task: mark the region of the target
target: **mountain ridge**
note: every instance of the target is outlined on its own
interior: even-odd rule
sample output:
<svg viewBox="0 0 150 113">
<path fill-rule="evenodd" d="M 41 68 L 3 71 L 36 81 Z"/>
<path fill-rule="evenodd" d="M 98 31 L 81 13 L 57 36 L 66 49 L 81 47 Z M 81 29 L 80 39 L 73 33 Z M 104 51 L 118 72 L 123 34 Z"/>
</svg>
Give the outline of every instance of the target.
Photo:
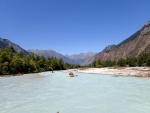
<svg viewBox="0 0 150 113">
<path fill-rule="evenodd" d="M 2 39 L 0 36 L 0 48 L 3 48 L 9 46 L 13 46 L 14 50 L 17 52 L 22 51 L 24 55 L 26 55 L 30 54 L 30 53 L 26 51 L 26 50 L 22 48 L 18 45 L 12 42 L 7 39 Z"/>
<path fill-rule="evenodd" d="M 64 55 L 56 52 L 52 50 L 43 50 L 33 49 L 29 49 L 28 52 L 31 52 L 37 55 L 42 56 L 42 55 L 46 58 L 52 57 L 56 57 L 57 59 L 61 59 L 62 57 L 63 61 L 64 61 L 71 64 L 81 64 L 81 66 L 83 61 L 84 63 L 86 59 L 96 54 L 96 53 L 90 51 L 86 53 L 75 54 L 69 55 Z M 84 64 L 86 64 L 85 62 Z"/>
<path fill-rule="evenodd" d="M 145 23 L 143 27 L 128 38 L 124 40 L 120 43 L 112 50 L 108 52 L 103 52 L 105 51 L 100 52 L 96 57 L 95 60 L 99 59 L 104 60 L 117 60 L 123 58 L 132 57 L 136 57 L 144 53 L 149 53 L 150 51 L 150 21 L 146 22 L 148 23 Z"/>
<path fill-rule="evenodd" d="M 65 62 L 72 64 L 74 64 L 74 61 L 65 56 L 60 53 L 58 53 L 53 50 L 44 50 L 34 49 L 31 49 L 27 50 L 27 51 L 35 54 L 41 56 L 43 55 L 45 58 L 54 57 L 58 58 L 56 59 L 61 59 Z"/>
</svg>

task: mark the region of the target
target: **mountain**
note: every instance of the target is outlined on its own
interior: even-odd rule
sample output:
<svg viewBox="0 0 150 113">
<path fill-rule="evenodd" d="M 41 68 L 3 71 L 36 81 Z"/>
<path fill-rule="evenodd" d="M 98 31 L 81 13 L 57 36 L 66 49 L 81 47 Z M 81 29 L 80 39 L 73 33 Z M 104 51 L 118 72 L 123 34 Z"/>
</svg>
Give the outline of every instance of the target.
<svg viewBox="0 0 150 113">
<path fill-rule="evenodd" d="M 91 57 L 95 55 L 95 53 L 94 52 L 90 52 L 78 54 L 68 55 L 63 55 L 52 50 L 43 50 L 31 49 L 27 51 L 30 52 L 31 52 L 37 55 L 42 56 L 42 55 L 46 58 L 52 57 L 56 57 L 57 59 L 61 59 L 62 58 L 64 62 L 66 62 L 72 64 L 81 64 L 82 66 L 82 62 L 84 62 L 86 59 Z M 89 64 L 95 60 L 93 59 Z M 83 63 L 86 64 L 89 65 L 87 63 Z"/>
<path fill-rule="evenodd" d="M 106 47 L 105 47 L 103 51 L 104 52 L 108 52 L 112 50 L 117 46 L 115 45 L 110 45 Z"/>
<path fill-rule="evenodd" d="M 14 42 L 8 41 L 10 40 L 0 38 L 0 48 L 4 48 L 8 46 L 13 46 L 13 47 L 16 52 L 22 51 L 24 55 L 28 55 L 30 53 L 28 52 L 22 48 L 18 45 L 13 43 Z"/>
<path fill-rule="evenodd" d="M 123 58 L 131 57 L 135 57 L 145 53 L 149 53 L 150 51 L 150 21 L 148 22 L 139 30 L 128 38 L 117 45 L 113 47 L 114 48 L 108 51 L 105 51 L 105 49 L 101 52 L 98 54 L 97 54 L 95 59 L 108 60 L 117 60 Z"/>
<path fill-rule="evenodd" d="M 89 51 L 89 52 L 77 54 L 69 55 L 64 55 L 67 57 L 73 60 L 75 60 L 73 61 L 77 64 L 83 65 L 87 65 L 93 62 L 95 58 L 96 53 L 94 52 Z"/>
<path fill-rule="evenodd" d="M 95 60 L 96 54 L 92 56 L 90 56 L 90 57 L 85 59 L 82 63 L 79 64 L 82 66 L 86 66 L 90 64 Z"/>
<path fill-rule="evenodd" d="M 52 50 L 41 50 L 33 49 L 27 50 L 27 51 L 22 48 L 18 45 L 6 39 L 4 39 L 0 38 L 0 48 L 3 48 L 9 46 L 13 46 L 16 52 L 22 51 L 24 55 L 29 55 L 27 54 L 33 53 L 37 55 L 42 56 L 42 55 L 46 58 L 53 57 L 57 57 L 55 58 L 60 59 L 62 58 L 64 62 L 71 63 L 69 64 L 74 64 L 87 65 L 94 61 L 93 57 L 91 62 L 91 59 L 90 58 L 94 56 L 97 53 L 91 52 L 83 53 L 79 54 L 69 55 L 63 55 Z M 90 59 L 88 60 L 85 59 Z"/>
<path fill-rule="evenodd" d="M 71 59 L 63 55 L 52 50 L 43 50 L 33 49 L 29 49 L 28 52 L 31 52 L 37 55 L 42 56 L 42 55 L 46 58 L 52 57 L 56 57 L 57 59 L 61 59 L 61 57 L 63 61 L 71 64 L 72 64 L 76 63 Z"/>
</svg>

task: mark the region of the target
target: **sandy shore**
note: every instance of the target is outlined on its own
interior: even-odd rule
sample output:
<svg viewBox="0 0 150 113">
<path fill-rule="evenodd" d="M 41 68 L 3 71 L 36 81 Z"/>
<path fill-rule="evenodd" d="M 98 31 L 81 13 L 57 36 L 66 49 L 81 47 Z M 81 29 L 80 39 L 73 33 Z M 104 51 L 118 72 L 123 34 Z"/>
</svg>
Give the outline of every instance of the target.
<svg viewBox="0 0 150 113">
<path fill-rule="evenodd" d="M 21 74 L 9 75 L 0 75 L 0 79 L 3 78 L 11 77 L 20 76 L 28 75 L 32 75 L 31 78 L 32 79 L 43 78 L 47 76 L 42 76 L 38 73 L 29 73 L 27 74 Z"/>
<path fill-rule="evenodd" d="M 87 68 L 81 69 L 83 68 L 79 69 L 73 70 L 73 72 L 88 73 L 103 74 L 118 76 L 125 76 L 140 77 L 150 77 L 150 67 L 123 67 L 115 68 L 112 67 L 108 68 Z"/>
</svg>

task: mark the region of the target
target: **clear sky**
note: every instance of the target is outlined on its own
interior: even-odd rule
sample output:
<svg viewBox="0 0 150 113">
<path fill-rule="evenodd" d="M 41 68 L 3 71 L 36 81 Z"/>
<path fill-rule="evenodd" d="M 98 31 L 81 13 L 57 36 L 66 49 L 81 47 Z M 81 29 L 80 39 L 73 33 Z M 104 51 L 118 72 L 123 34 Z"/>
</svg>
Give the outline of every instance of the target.
<svg viewBox="0 0 150 113">
<path fill-rule="evenodd" d="M 117 44 L 127 38 L 141 28 L 146 22 L 150 20 L 150 0 L 0 0 L 0 37 L 12 41 L 20 46 L 25 49 L 32 49 L 53 50 L 62 54 L 76 54 L 89 51 L 98 52 L 102 51 L 106 46 L 113 44 Z"/>
</svg>

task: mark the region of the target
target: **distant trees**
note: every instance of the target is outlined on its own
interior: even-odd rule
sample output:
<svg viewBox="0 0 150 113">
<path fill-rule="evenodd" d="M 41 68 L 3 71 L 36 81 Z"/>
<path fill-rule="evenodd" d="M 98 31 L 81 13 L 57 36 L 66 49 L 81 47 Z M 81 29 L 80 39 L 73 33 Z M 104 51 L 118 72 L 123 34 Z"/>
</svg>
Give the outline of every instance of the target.
<svg viewBox="0 0 150 113">
<path fill-rule="evenodd" d="M 58 60 L 54 57 L 46 59 L 45 60 L 44 56 L 37 56 L 32 53 L 32 54 L 25 56 L 23 56 L 23 52 L 19 51 L 21 52 L 16 53 L 12 46 L 8 46 L 8 47 L 0 49 L 0 75 L 7 75 L 12 74 L 10 75 L 21 73 L 35 73 L 45 71 L 62 70 L 69 68 L 77 68 L 81 66 L 77 65 L 72 65 L 64 62 L 62 59 Z"/>
<path fill-rule="evenodd" d="M 124 59 L 122 58 L 116 61 L 111 61 L 105 60 L 107 61 L 102 61 L 99 59 L 92 62 L 89 66 L 92 67 L 106 67 L 119 66 L 123 67 L 128 66 L 132 67 L 139 66 L 139 67 L 142 66 L 150 66 L 150 53 L 148 54 L 143 54 L 137 57 L 133 57 L 131 58 L 129 57 Z"/>
<path fill-rule="evenodd" d="M 92 67 L 100 68 L 101 67 L 110 67 L 116 65 L 116 61 L 112 61 L 108 60 L 106 61 L 102 61 L 99 59 L 100 60 L 96 60 L 92 62 L 89 66 Z"/>
</svg>

